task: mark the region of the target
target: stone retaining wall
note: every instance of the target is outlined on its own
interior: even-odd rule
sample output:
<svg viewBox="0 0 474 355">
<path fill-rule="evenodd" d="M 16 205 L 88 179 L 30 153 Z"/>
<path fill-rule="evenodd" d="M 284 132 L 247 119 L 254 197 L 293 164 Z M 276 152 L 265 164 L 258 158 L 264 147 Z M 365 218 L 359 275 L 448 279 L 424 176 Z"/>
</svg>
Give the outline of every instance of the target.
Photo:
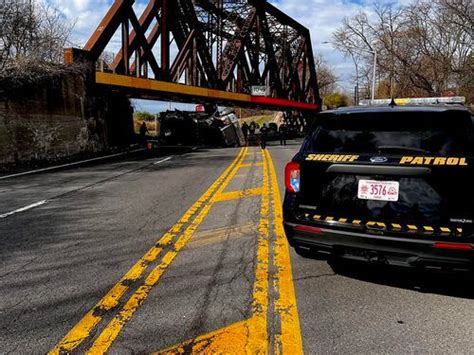
<svg viewBox="0 0 474 355">
<path fill-rule="evenodd" d="M 0 98 L 0 166 L 38 161 L 50 161 L 85 153 L 97 153 L 113 147 L 127 146 L 133 142 L 133 110 L 128 99 L 120 95 L 95 91 L 94 87 L 83 77 L 79 75 L 64 75 L 66 76 L 45 81 L 41 84 L 27 86 L 4 92 Z"/>
</svg>

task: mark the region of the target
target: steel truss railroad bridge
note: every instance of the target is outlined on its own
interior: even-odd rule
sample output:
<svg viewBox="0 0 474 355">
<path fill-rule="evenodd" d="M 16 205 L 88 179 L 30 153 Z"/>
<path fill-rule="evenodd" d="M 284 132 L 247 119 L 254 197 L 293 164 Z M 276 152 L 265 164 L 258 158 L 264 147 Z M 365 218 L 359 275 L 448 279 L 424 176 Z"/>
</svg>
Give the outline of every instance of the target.
<svg viewBox="0 0 474 355">
<path fill-rule="evenodd" d="M 131 97 L 138 98 L 193 102 L 284 110 L 317 111 L 320 107 L 320 99 L 309 30 L 265 0 L 150 0 L 139 18 L 134 9 L 134 0 L 116 0 L 83 49 L 66 49 L 65 56 L 67 64 L 79 60 L 87 60 L 96 64 L 96 84 L 104 88 L 121 91 Z M 112 59 L 106 60 L 106 47 L 117 39 L 121 41 L 121 48 Z M 252 86 L 263 86 L 269 89 L 265 96 L 251 96 Z"/>
</svg>

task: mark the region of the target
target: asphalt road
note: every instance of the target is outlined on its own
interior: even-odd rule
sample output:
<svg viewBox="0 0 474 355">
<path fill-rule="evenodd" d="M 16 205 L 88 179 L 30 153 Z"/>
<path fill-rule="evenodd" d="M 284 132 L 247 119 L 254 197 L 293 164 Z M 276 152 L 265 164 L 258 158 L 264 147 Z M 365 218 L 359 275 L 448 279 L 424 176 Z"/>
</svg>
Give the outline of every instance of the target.
<svg viewBox="0 0 474 355">
<path fill-rule="evenodd" d="M 291 142 L 287 147 L 270 146 L 266 154 L 257 148 L 204 150 L 173 157 L 165 162 L 162 158 L 122 161 L 0 181 L 0 353 L 96 352 L 125 353 L 161 352 L 237 352 L 334 353 L 474 353 L 474 281 L 471 276 L 423 273 L 299 257 L 287 247 L 279 226 L 283 167 L 299 147 L 298 142 Z"/>
</svg>

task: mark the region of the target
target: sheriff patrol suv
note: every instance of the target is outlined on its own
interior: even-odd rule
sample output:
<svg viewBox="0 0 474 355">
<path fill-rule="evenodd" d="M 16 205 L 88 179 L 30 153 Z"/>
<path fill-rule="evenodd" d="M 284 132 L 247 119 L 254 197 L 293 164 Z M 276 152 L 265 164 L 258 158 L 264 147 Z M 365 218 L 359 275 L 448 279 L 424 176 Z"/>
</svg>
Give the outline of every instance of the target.
<svg viewBox="0 0 474 355">
<path fill-rule="evenodd" d="M 298 153 L 286 167 L 285 175 L 284 226 L 289 243 L 302 257 L 320 251 L 347 258 L 394 265 L 472 270 L 474 265 L 474 197 L 473 118 L 466 108 L 446 106 L 398 106 L 345 108 L 318 114 L 315 123 Z"/>
</svg>

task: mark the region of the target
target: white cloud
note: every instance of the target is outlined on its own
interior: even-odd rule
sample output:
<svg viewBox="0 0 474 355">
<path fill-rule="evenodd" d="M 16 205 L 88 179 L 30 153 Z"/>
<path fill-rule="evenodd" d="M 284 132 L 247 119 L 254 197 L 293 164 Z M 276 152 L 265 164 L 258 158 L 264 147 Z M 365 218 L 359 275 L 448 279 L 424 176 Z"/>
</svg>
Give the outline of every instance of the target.
<svg viewBox="0 0 474 355">
<path fill-rule="evenodd" d="M 112 1 L 108 0 L 43 0 L 59 10 L 70 22 L 74 23 L 74 29 L 70 39 L 73 46 L 80 47 L 84 46 L 90 36 L 97 27 L 104 16 L 112 4 Z"/>
<path fill-rule="evenodd" d="M 296 19 L 302 24 L 310 29 L 314 53 L 322 55 L 331 67 L 333 67 L 339 79 L 339 86 L 344 90 L 349 90 L 352 86 L 352 79 L 354 68 L 351 59 L 346 58 L 338 51 L 332 48 L 330 44 L 323 42 L 331 42 L 333 32 L 341 25 L 343 18 L 352 16 L 356 14 L 360 11 L 370 11 L 371 6 L 361 2 L 360 3 L 341 0 L 307 0 L 303 2 L 296 0 L 280 0 L 272 2 L 278 7 L 290 16 Z"/>
</svg>

